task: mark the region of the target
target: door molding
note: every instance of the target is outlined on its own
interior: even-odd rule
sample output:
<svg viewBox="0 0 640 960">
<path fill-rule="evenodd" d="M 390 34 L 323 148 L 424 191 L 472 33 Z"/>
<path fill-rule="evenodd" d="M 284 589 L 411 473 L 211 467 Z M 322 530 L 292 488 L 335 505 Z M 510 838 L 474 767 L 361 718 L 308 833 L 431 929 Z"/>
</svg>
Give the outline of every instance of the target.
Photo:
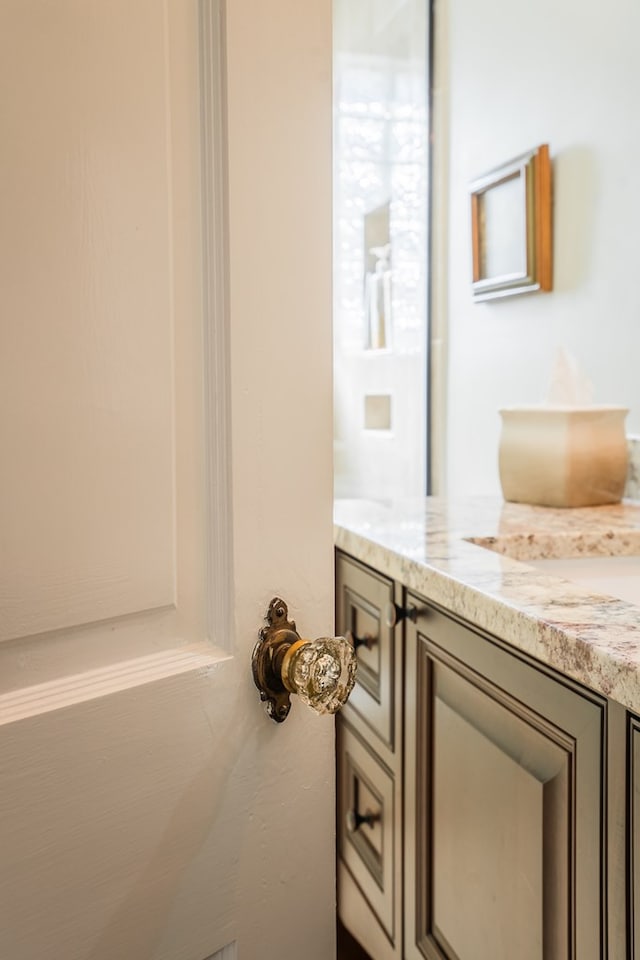
<svg viewBox="0 0 640 960">
<path fill-rule="evenodd" d="M 227 166 L 226 66 L 224 6 L 222 0 L 200 0 L 200 58 L 203 280 L 205 385 L 207 448 L 206 480 L 209 521 L 207 525 L 208 611 L 209 637 L 225 649 L 229 649 L 233 638 L 232 594 L 233 542 L 232 531 L 231 429 L 229 316 L 228 291 L 228 214 Z"/>
</svg>

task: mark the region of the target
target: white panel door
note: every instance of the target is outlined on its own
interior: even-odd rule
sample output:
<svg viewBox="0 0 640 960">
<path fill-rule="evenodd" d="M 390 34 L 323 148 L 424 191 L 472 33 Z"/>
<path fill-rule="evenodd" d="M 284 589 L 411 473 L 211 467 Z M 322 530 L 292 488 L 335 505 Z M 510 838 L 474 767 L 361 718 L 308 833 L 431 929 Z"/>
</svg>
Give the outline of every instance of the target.
<svg viewBox="0 0 640 960">
<path fill-rule="evenodd" d="M 331 0 L 227 0 L 156 0 L 0 0 L 0 942 L 0 957 L 10 960 L 258 960 L 327 960 L 334 955 L 333 724 L 296 703 L 286 724 L 267 719 L 250 676 L 250 654 L 271 597 L 282 595 L 305 635 L 326 635 L 332 624 L 330 292 Z"/>
</svg>

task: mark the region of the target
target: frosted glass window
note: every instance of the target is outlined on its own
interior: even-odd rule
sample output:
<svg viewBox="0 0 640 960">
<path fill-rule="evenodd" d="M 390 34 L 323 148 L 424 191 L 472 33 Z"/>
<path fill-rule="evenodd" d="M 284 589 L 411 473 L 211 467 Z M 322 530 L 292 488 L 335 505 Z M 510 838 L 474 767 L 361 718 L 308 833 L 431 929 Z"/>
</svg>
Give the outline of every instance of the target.
<svg viewBox="0 0 640 960">
<path fill-rule="evenodd" d="M 334 0 L 334 270 L 335 390 L 335 490 L 338 497 L 419 496 L 426 491 L 427 396 L 428 176 L 428 53 L 429 5 L 422 0 L 396 0 L 380 4 L 365 0 Z M 387 396 L 394 413 L 388 430 L 368 430 L 362 414 L 368 396 Z"/>
</svg>

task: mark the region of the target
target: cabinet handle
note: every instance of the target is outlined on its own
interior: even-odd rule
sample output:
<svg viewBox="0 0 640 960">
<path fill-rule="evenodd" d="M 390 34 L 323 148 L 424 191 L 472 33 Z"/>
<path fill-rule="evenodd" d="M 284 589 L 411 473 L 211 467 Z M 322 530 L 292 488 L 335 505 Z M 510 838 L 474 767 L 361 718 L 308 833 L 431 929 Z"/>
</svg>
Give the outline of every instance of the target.
<svg viewBox="0 0 640 960">
<path fill-rule="evenodd" d="M 371 634 L 366 634 L 362 637 L 357 636 L 350 630 L 345 632 L 345 637 L 349 643 L 353 646 L 354 650 L 356 650 L 361 646 L 366 646 L 370 651 L 378 642 L 378 637 Z"/>
<path fill-rule="evenodd" d="M 354 809 L 349 809 L 346 814 L 345 819 L 347 831 L 351 834 L 355 833 L 359 829 L 362 824 L 366 824 L 371 827 L 380 820 L 380 813 L 374 813 L 368 809 L 363 815 Z"/>
<path fill-rule="evenodd" d="M 403 620 L 407 619 L 415 623 L 417 619 L 418 609 L 413 605 L 403 607 L 393 602 L 389 601 L 385 606 L 384 621 L 386 626 L 390 628 L 394 627 Z"/>
</svg>

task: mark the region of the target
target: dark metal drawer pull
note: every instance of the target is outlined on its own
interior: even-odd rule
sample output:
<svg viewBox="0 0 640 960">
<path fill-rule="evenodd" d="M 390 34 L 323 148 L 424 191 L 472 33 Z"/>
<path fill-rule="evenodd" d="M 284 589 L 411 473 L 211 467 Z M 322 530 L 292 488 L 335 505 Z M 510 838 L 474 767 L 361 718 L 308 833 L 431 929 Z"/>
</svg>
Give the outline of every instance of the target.
<svg viewBox="0 0 640 960">
<path fill-rule="evenodd" d="M 366 634 L 362 637 L 356 637 L 352 631 L 347 631 L 344 636 L 356 651 L 361 646 L 365 646 L 369 649 L 372 649 L 378 642 L 378 637 L 371 634 Z"/>
<path fill-rule="evenodd" d="M 390 628 L 394 627 L 404 619 L 410 620 L 415 623 L 417 618 L 418 610 L 414 605 L 403 607 L 391 601 L 385 605 L 384 618 L 385 625 Z"/>
<path fill-rule="evenodd" d="M 347 811 L 345 819 L 347 831 L 350 833 L 354 833 L 359 829 L 362 824 L 366 824 L 371 827 L 381 819 L 380 813 L 374 813 L 368 809 L 363 815 L 353 808 Z"/>
</svg>

